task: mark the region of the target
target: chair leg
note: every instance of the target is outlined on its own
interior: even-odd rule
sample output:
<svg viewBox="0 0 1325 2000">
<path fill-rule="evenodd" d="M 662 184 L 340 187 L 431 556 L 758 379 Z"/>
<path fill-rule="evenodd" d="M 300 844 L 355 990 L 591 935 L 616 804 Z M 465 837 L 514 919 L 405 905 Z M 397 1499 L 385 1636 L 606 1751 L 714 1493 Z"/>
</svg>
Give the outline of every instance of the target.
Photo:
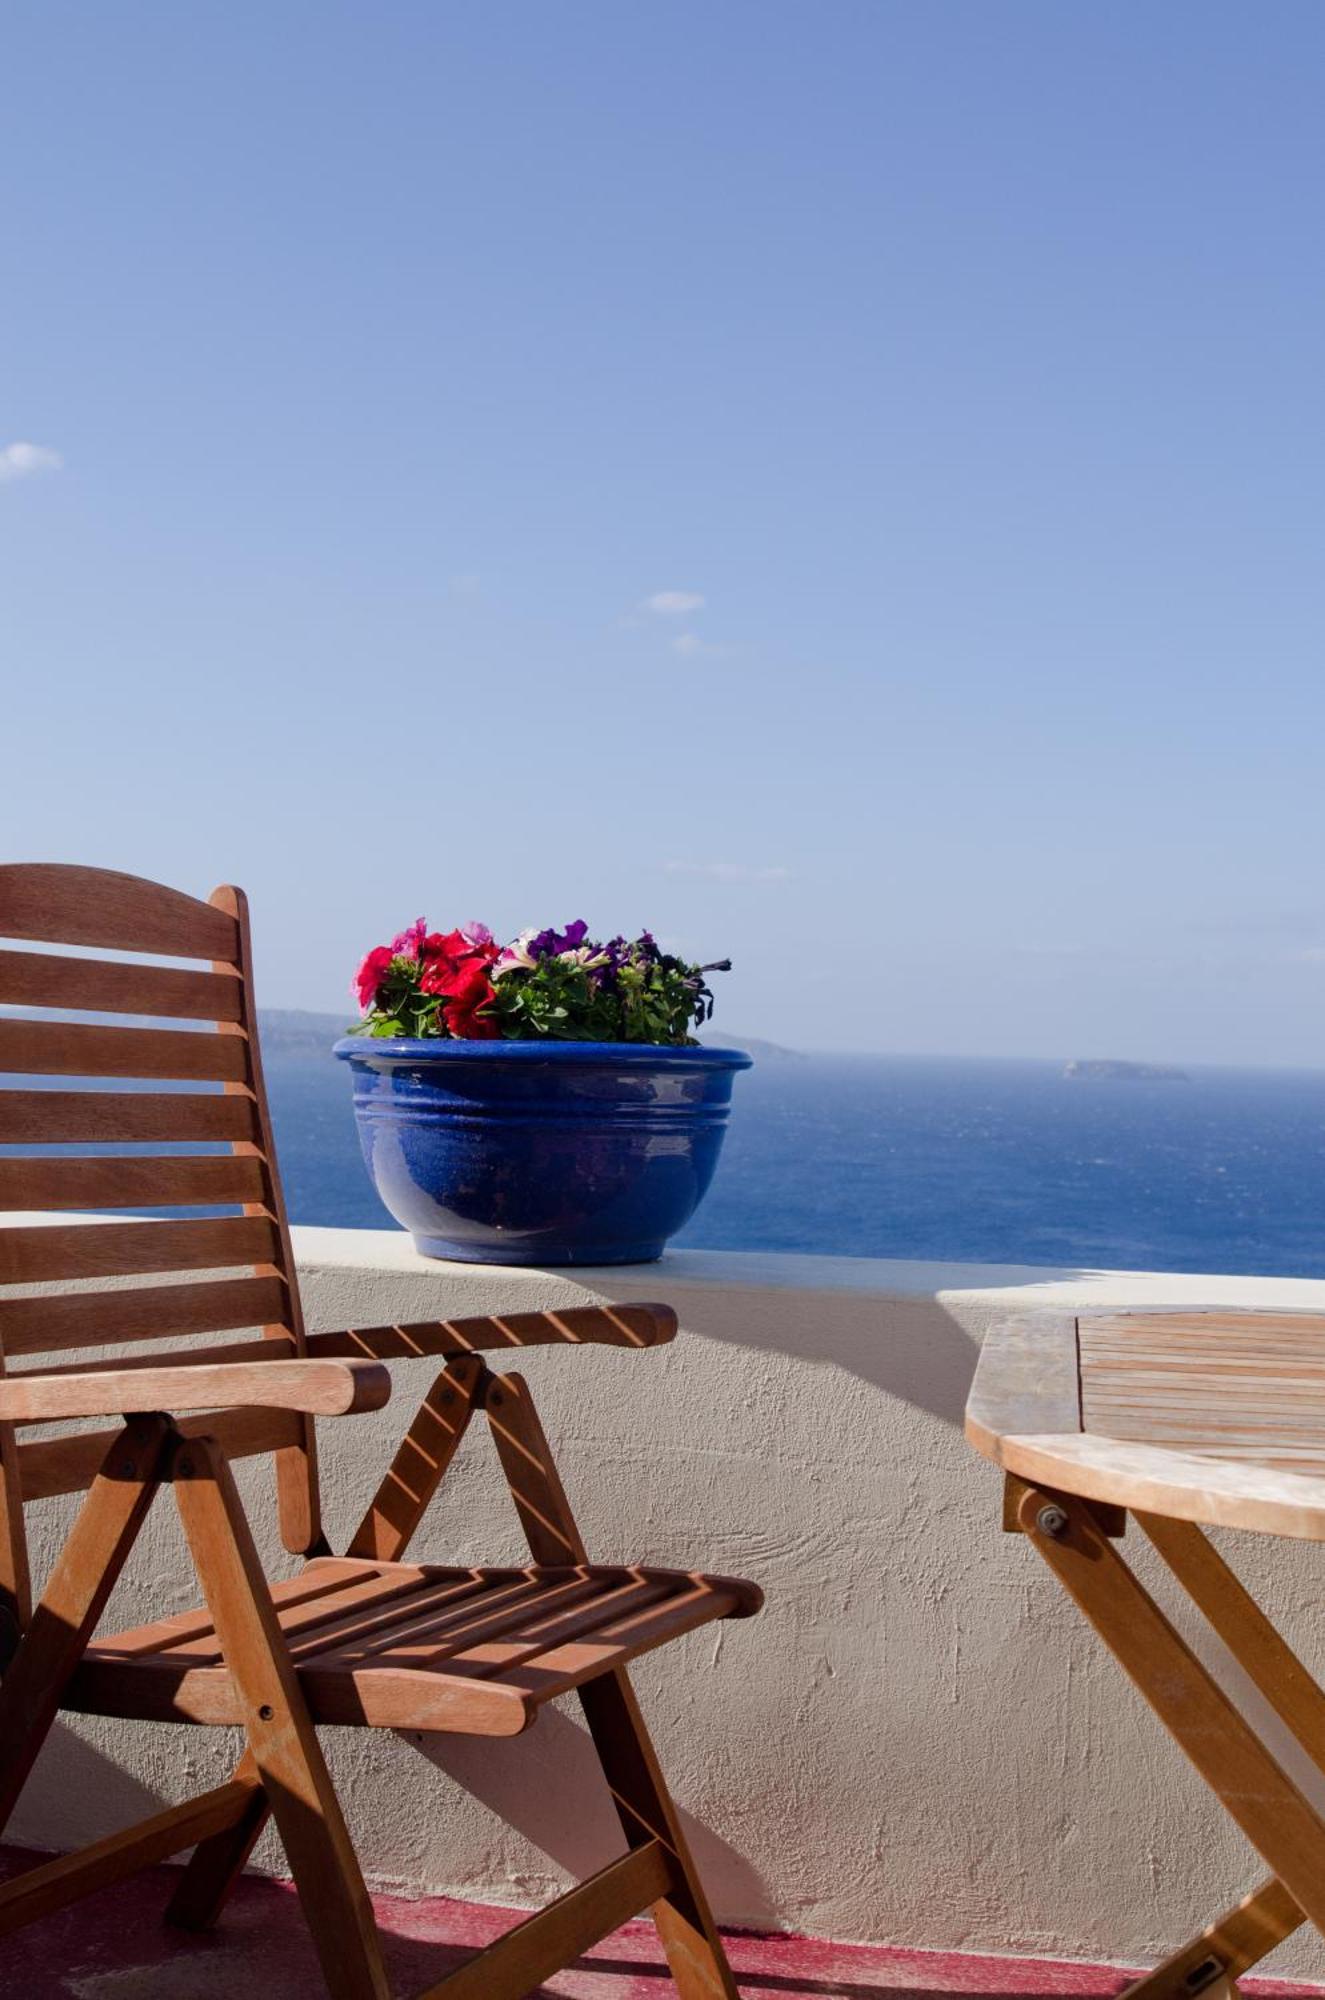
<svg viewBox="0 0 1325 2000">
<path fill-rule="evenodd" d="M 200 1842 L 185 1866 L 165 1912 L 166 1922 L 191 1931 L 203 1931 L 215 1926 L 267 1822 L 271 1810 L 251 1751 L 247 1751 L 234 1771 L 234 1781 L 249 1786 L 249 1798 L 234 1824 Z"/>
<path fill-rule="evenodd" d="M 680 2000 L 740 2000 L 723 1946 L 625 1668 L 581 1685 L 577 1694 L 629 1846 L 633 1849 L 655 1840 L 670 1852 L 683 1885 L 653 1906 L 652 1912 Z M 535 1562 L 551 1564 L 585 1563 L 588 1557 L 527 1385 L 521 1376 L 508 1374 L 490 1379 L 485 1402 L 494 1441 Z"/>
<path fill-rule="evenodd" d="M 29 1625 L 0 1683 L 0 1831 L 5 1826 L 58 1712 L 61 1697 L 92 1636 L 157 1490 L 159 1463 L 170 1432 L 166 1418 L 151 1416 L 132 1419 L 115 1440 L 88 1491 Z"/>
<path fill-rule="evenodd" d="M 583 1685 L 578 1691 L 585 1718 L 629 1846 L 634 1849 L 656 1839 L 673 1857 L 683 1884 L 651 1909 L 680 2000 L 740 2000 L 718 1931 L 625 1668 Z"/>
<path fill-rule="evenodd" d="M 480 1356 L 462 1356 L 452 1360 L 431 1387 L 345 1554 L 381 1561 L 399 1561 L 450 1464 L 472 1417 L 485 1370 Z M 205 1930 L 215 1925 L 266 1824 L 270 1811 L 250 1754 L 236 1767 L 235 1778 L 251 1780 L 255 1789 L 250 1811 L 232 1828 L 197 1846 L 166 1911 L 167 1921 L 190 1930 Z"/>
<path fill-rule="evenodd" d="M 180 1439 L 171 1465 L 181 1516 L 222 1652 L 242 1704 L 250 1751 L 279 1830 L 332 2000 L 391 2000 L 370 1900 L 308 1710 L 271 1602 L 269 1589 L 225 1457 L 209 1440 Z"/>
<path fill-rule="evenodd" d="M 1191 2000 L 1197 1995 L 1217 1994 L 1221 1980 L 1227 1990 L 1237 1991 L 1233 1982 L 1303 1924 L 1304 1916 L 1296 1901 L 1276 1878 L 1272 1877 L 1151 1972 L 1129 1986 L 1117 2000 Z"/>
</svg>

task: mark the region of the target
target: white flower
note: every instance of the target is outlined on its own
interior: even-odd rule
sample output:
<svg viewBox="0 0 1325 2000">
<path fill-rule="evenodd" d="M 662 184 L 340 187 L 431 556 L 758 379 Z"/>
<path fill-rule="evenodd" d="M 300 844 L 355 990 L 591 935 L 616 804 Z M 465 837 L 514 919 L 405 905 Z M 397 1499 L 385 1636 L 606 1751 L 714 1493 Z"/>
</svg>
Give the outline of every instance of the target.
<svg viewBox="0 0 1325 2000">
<path fill-rule="evenodd" d="M 490 976 L 494 981 L 510 971 L 517 969 L 534 969 L 537 963 L 529 949 L 530 942 L 537 934 L 536 929 L 530 928 L 520 933 L 516 940 L 505 948 L 493 967 Z"/>
<path fill-rule="evenodd" d="M 610 962 L 608 953 L 602 950 L 583 945 L 577 948 L 567 950 L 557 954 L 559 961 L 589 970 L 604 966 Z"/>
</svg>

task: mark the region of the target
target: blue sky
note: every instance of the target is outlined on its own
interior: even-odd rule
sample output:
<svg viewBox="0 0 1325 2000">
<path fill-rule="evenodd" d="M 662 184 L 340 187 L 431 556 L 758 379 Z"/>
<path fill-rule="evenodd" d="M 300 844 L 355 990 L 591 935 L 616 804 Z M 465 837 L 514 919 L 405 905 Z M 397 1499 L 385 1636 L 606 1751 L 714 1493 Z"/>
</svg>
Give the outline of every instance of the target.
<svg viewBox="0 0 1325 2000">
<path fill-rule="evenodd" d="M 1325 1065 L 1325 889 L 1321 835 L 1325 512 L 1324 12 L 1314 3 L 1095 8 L 1032 0 L 761 0 L 458 4 L 41 4 L 6 10 L 0 354 L 0 643 L 9 718 L 4 845 L 14 856 L 98 861 L 198 890 L 237 879 L 253 897 L 263 999 L 336 1008 L 359 952 L 413 917 L 653 928 L 701 957 L 733 955 L 718 1022 L 804 1046 L 999 1054 L 1121 1055 Z"/>
</svg>

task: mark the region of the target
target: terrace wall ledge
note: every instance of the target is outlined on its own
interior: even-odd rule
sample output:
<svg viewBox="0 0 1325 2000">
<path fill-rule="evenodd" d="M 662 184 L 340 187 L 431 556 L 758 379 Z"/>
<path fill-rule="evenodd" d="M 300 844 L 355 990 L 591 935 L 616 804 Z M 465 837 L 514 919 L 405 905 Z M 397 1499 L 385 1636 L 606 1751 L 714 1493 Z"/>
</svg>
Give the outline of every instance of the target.
<svg viewBox="0 0 1325 2000">
<path fill-rule="evenodd" d="M 635 1677 L 722 1921 L 831 1939 L 1140 1962 L 1171 1948 L 1265 1873 L 1021 1539 L 999 1532 L 999 1478 L 961 1439 L 962 1410 L 980 1341 L 996 1319 L 1037 1308 L 1200 1305 L 1325 1311 L 1325 1281 L 681 1250 L 652 1266 L 558 1272 L 433 1263 L 397 1232 L 301 1227 L 294 1234 L 310 1326 L 324 1328 L 615 1299 L 669 1301 L 680 1313 L 681 1337 L 658 1352 L 536 1350 L 520 1355 L 593 1555 L 604 1560 L 648 1559 L 750 1575 L 768 1592 L 760 1619 L 705 1630 L 639 1665 Z M 569 1706 L 510 1743 L 330 1731 L 326 1742 L 373 1886 L 530 1906 L 618 1852 L 614 1817 L 590 1770 L 582 1728 Z M 21 1802 L 10 1837 L 46 1848 L 70 1848 L 225 1777 L 239 1746 L 224 1733 L 68 1719 Z M 523 1560 L 523 1547 L 484 1439 L 474 1434 L 420 1535 L 417 1557 L 449 1562 Z M 343 1542 L 433 1370 L 409 1363 L 386 1410 L 320 1427 L 330 1539 Z M 1228 1534 L 1217 1539 L 1316 1674 L 1325 1673 L 1319 1606 L 1323 1553 L 1310 1547 Z M 160 1503 L 110 1614 L 118 1623 L 185 1607 L 197 1597 L 170 1505 Z M 247 1465 L 240 1483 L 273 1573 L 292 1567 L 276 1548 L 268 1475 Z M 1302 1933 L 1266 1963 L 1283 1976 L 1325 1978 L 1325 1953 Z M 1155 1592 L 1172 1604 L 1134 1535 L 1128 1550 Z M 1325 1784 L 1294 1761 L 1294 1775 L 1320 1801 Z M 64 1502 L 42 1510 L 53 1549 Z M 256 1865 L 279 1870 L 280 1851 L 264 1843 Z M 567 1792 L 585 1800 L 568 1827 Z"/>
</svg>

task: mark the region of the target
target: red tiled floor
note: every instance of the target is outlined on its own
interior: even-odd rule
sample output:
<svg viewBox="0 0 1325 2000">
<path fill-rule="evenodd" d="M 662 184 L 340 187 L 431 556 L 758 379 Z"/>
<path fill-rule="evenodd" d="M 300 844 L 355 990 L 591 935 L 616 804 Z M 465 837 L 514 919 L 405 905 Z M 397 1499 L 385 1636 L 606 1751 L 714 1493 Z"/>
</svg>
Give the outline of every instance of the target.
<svg viewBox="0 0 1325 2000">
<path fill-rule="evenodd" d="M 0 1993 L 8 2000 L 320 2000 L 325 1992 L 292 1889 L 254 1877 L 242 1880 L 218 1930 L 201 1938 L 169 1930 L 160 1921 L 174 1871 L 160 1868 L 102 1893 L 0 1944 Z M 949 2000 L 949 1996 L 987 1996 L 987 2000 L 1039 2000 L 1042 1995 L 1111 2000 L 1128 1978 L 1114 1968 L 1058 1962 L 824 1943 L 798 1938 L 737 1933 L 728 1938 L 733 1968 L 745 2000 Z M 433 1983 L 519 1919 L 512 1911 L 440 1899 L 408 1900 L 386 1896 L 374 1898 L 393 1984 L 402 2000 Z M 637 1921 L 621 1930 L 539 1991 L 558 2000 L 672 2000 L 673 1993 L 651 1924 Z M 1244 1992 L 1261 1996 L 1317 1996 L 1323 1989 L 1254 1979 L 1243 1982 Z M 2 1863 L 4 1873 L 41 1857 L 9 1854 Z"/>
</svg>

